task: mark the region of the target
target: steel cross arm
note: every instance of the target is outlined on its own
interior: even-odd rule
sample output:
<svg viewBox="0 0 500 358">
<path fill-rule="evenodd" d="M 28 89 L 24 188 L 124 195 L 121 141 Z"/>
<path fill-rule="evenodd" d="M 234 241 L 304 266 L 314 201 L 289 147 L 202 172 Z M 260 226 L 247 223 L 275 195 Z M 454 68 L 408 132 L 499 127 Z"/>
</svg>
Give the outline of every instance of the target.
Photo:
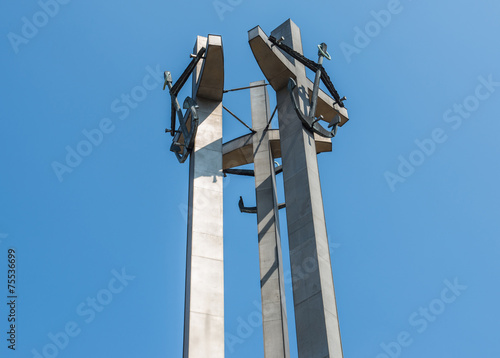
<svg viewBox="0 0 500 358">
<path fill-rule="evenodd" d="M 276 92 L 286 87 L 290 78 L 296 79 L 293 59 L 290 55 L 286 55 L 276 46 L 274 46 L 260 26 L 258 26 L 249 31 L 249 43 L 256 60 L 266 78 Z M 323 120 L 329 123 L 333 120 L 336 115 L 339 115 L 341 120 L 339 126 L 343 126 L 349 119 L 347 109 L 338 105 L 334 99 L 322 90 L 320 89 L 318 95 L 317 110 L 316 112 L 318 116 L 323 115 Z M 308 79 L 305 86 L 310 99 L 313 93 L 314 83 Z"/>
</svg>

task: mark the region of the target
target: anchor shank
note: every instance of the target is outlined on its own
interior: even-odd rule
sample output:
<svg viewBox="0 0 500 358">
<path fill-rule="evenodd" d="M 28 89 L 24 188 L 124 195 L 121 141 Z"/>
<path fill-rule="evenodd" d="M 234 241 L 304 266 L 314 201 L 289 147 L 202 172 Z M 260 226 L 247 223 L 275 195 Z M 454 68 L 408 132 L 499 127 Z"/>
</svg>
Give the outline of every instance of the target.
<svg viewBox="0 0 500 358">
<path fill-rule="evenodd" d="M 321 78 L 321 67 L 317 70 L 316 74 L 313 88 L 313 92 L 311 100 L 311 106 L 309 116 L 314 118 L 316 110 L 317 106 L 317 100 L 319 91 L 319 87 Z M 319 55 L 318 62 L 319 65 L 322 65 L 323 61 L 323 55 Z"/>
<path fill-rule="evenodd" d="M 174 102 L 174 107 L 177 112 L 179 119 L 184 117 L 183 116 L 183 115 L 180 104 L 176 96 L 172 96 L 173 104 Z M 171 85 L 169 82 L 169 87 L 171 90 Z M 171 128 L 174 129 L 174 127 Z"/>
<path fill-rule="evenodd" d="M 183 115 L 180 104 L 176 95 L 171 95 L 171 99 L 175 110 L 176 111 L 179 118 L 183 118 Z M 172 93 L 172 90 L 173 86 L 171 81 L 167 80 L 166 82 L 169 89 L 169 93 Z M 175 117 L 172 118 L 171 129 L 175 131 Z M 172 136 L 174 135 L 172 131 Z M 180 119 L 179 120 L 181 123 Z"/>
</svg>

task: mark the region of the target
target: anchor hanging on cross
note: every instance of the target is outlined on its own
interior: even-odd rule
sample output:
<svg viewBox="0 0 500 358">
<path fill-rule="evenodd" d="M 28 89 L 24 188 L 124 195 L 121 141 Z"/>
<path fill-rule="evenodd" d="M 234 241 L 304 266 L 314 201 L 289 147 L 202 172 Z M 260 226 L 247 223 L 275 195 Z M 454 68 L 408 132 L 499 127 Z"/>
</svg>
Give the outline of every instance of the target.
<svg viewBox="0 0 500 358">
<path fill-rule="evenodd" d="M 283 36 L 278 40 L 273 36 L 269 36 L 269 41 L 301 63 L 315 72 L 315 78 L 312 95 L 309 101 L 310 105 L 309 113 L 304 113 L 299 106 L 299 101 L 296 96 L 295 91 L 297 84 L 295 80 L 291 77 L 289 78 L 288 87 L 294 108 L 299 118 L 307 129 L 324 137 L 329 138 L 335 137 L 341 120 L 340 116 L 336 115 L 328 125 L 329 128 L 333 127 L 331 131 L 328 131 L 322 127 L 319 121 L 325 119 L 322 115 L 315 117 L 316 113 L 320 83 L 321 80 L 329 90 L 334 98 L 336 103 L 343 107 L 343 102 L 347 97 L 339 98 L 339 97 L 330 79 L 322 65 L 324 58 L 331 61 L 331 57 L 327 50 L 327 46 L 324 42 L 318 45 L 318 62 L 315 63 L 294 50 L 283 43 L 285 39 Z"/>
<path fill-rule="evenodd" d="M 342 122 L 341 115 L 335 115 L 328 125 L 331 130 L 327 130 L 319 123 L 325 119 L 323 115 L 316 117 L 316 113 L 320 88 L 320 81 L 322 81 L 338 105 L 343 108 L 346 97 L 340 98 L 322 64 L 324 58 L 331 61 L 331 57 L 327 50 L 327 44 L 321 43 L 318 47 L 318 62 L 315 63 L 286 45 L 283 36 L 277 40 L 274 36 L 269 36 L 269 41 L 299 62 L 315 72 L 315 78 L 310 102 L 309 113 L 305 113 L 301 110 L 296 93 L 297 83 L 291 76 L 288 81 L 288 88 L 296 114 L 307 129 L 323 137 L 330 138 L 335 137 L 339 126 Z M 182 107 L 187 110 L 183 115 L 177 96 L 201 59 L 206 59 L 206 49 L 202 47 L 197 54 L 189 55 L 193 59 L 176 83 L 172 85 L 172 75 L 167 70 L 164 74 L 165 83 L 163 89 L 168 86 L 172 104 L 171 128 L 164 131 L 174 136 L 170 150 L 174 152 L 180 163 L 184 163 L 192 150 L 198 125 L 197 104 L 191 97 L 186 97 Z M 179 121 L 179 129 L 175 131 L 176 116 Z"/>
<path fill-rule="evenodd" d="M 170 150 L 174 152 L 180 163 L 184 163 L 192 150 L 198 126 L 199 120 L 197 110 L 199 107 L 194 99 L 188 96 L 183 103 L 183 108 L 187 110 L 185 114 L 183 114 L 178 100 L 177 95 L 193 72 L 200 60 L 204 58 L 203 56 L 206 52 L 206 48 L 202 47 L 197 55 L 191 55 L 193 59 L 176 83 L 172 86 L 172 76 L 169 71 L 165 71 L 164 76 L 164 81 L 163 91 L 168 86 L 171 99 L 171 128 L 164 131 L 170 133 L 174 137 Z M 179 129 L 175 131 L 176 115 L 179 120 Z"/>
</svg>

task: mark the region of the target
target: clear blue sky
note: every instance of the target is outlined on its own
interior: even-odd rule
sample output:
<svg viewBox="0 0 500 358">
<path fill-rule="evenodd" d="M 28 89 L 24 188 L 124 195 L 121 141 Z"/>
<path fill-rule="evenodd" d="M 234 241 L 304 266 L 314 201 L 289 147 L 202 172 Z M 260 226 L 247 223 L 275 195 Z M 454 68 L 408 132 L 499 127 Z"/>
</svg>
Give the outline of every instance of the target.
<svg viewBox="0 0 500 358">
<path fill-rule="evenodd" d="M 176 79 L 187 65 L 196 35 L 221 34 L 224 42 L 227 88 L 239 87 L 264 78 L 248 46 L 247 31 L 259 24 L 267 34 L 289 17 L 301 27 L 305 55 L 315 60 L 317 43 L 327 42 L 333 60 L 324 64 L 346 104 L 351 119 L 334 140 L 334 151 L 318 156 L 345 358 L 386 358 L 385 347 L 401 357 L 499 357 L 498 328 L 500 290 L 497 285 L 500 268 L 499 219 L 500 49 L 498 45 L 500 5 L 494 0 L 424 2 L 387 0 L 366 2 L 227 0 L 215 1 L 70 1 L 42 2 L 3 2 L 0 6 L 0 52 L 2 65 L 0 143 L 0 356 L 34 358 L 33 350 L 55 357 L 87 358 L 130 357 L 181 357 L 183 320 L 188 166 L 179 164 L 169 149 L 171 137 L 162 132 L 169 125 L 170 101 L 154 72 L 170 70 Z M 241 194 L 248 206 L 255 203 L 253 178 L 231 177 L 225 181 L 225 286 L 226 332 L 234 335 L 260 303 L 256 217 L 238 212 L 237 201 Z M 14 247 L 17 254 L 16 353 L 7 349 L 7 249 Z M 250 358 L 263 357 L 262 331 L 259 325 L 235 345 L 226 347 L 226 357 Z M 227 94 L 225 104 L 250 124 L 249 93 Z M 69 156 L 71 167 L 54 172 L 54 161 L 65 165 L 68 151 L 76 150 L 87 133 L 98 144 L 78 149 L 89 154 L 81 159 Z M 246 129 L 229 116 L 224 116 L 224 141 L 246 133 Z M 281 228 L 287 272 L 286 217 L 282 212 Z M 290 310 L 292 356 L 297 357 L 292 314 Z M 287 283 L 287 304 L 292 308 L 291 282 Z M 51 334 L 63 348 L 51 349 Z M 57 333 L 66 330 L 72 335 L 66 340 Z M 101 306 L 91 301 L 93 296 L 108 304 Z M 96 135 L 95 128 L 108 132 Z"/>
</svg>

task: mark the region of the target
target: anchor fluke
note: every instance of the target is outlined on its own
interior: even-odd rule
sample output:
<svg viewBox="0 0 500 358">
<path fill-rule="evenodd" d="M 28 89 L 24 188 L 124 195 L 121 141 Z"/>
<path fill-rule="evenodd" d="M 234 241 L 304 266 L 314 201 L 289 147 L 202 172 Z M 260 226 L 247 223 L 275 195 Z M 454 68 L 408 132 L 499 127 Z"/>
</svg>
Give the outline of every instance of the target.
<svg viewBox="0 0 500 358">
<path fill-rule="evenodd" d="M 338 127 L 341 122 L 341 119 L 339 115 L 336 115 L 329 124 L 328 127 L 329 128 L 333 127 L 332 132 L 331 130 L 332 136 L 333 137 L 335 137 L 336 133 L 337 133 Z"/>
<path fill-rule="evenodd" d="M 296 97 L 295 93 L 295 89 L 297 85 L 294 79 L 290 77 L 288 84 L 288 88 L 295 111 L 297 115 L 302 122 L 305 127 L 311 131 L 319 135 L 327 138 L 331 138 L 335 136 L 337 130 L 338 124 L 340 121 L 340 116 L 337 115 L 334 119 L 330 124 L 334 127 L 332 131 L 329 131 L 322 127 L 319 121 L 323 119 L 322 116 L 316 117 L 308 116 L 303 113 L 299 107 L 299 103 Z M 336 123 L 337 119 L 338 116 L 338 123 Z"/>
</svg>

